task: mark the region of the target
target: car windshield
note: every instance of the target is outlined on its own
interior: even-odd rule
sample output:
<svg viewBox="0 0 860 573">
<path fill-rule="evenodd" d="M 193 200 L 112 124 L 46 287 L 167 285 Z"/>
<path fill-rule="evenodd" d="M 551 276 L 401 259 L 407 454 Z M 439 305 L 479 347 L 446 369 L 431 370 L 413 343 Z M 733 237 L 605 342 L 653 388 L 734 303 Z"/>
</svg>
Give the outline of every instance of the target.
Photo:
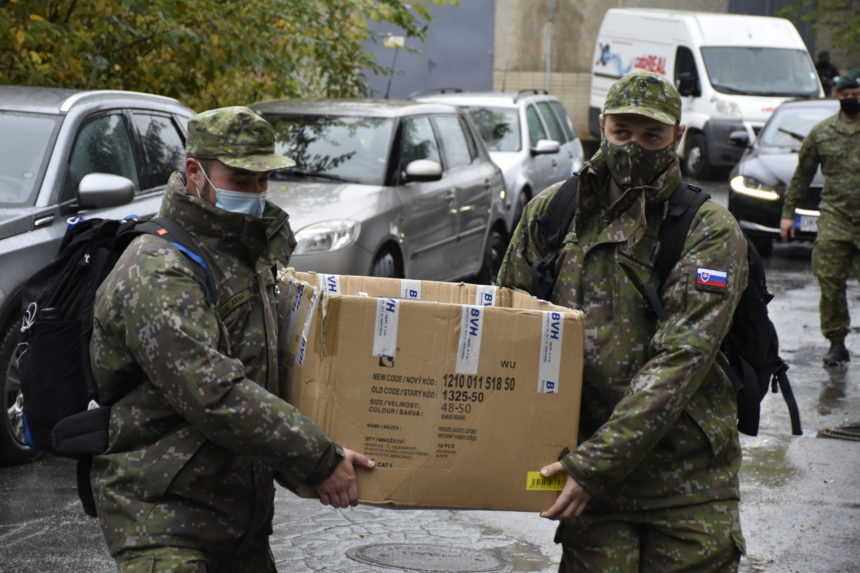
<svg viewBox="0 0 860 573">
<path fill-rule="evenodd" d="M 272 174 L 277 178 L 307 177 L 328 180 L 355 182 L 372 185 L 383 185 L 385 181 L 387 161 L 394 122 L 392 118 L 322 115 L 294 115 L 274 114 L 265 116 L 274 127 L 276 136 L 275 148 L 277 153 L 290 157 L 296 162 L 295 166 Z"/>
<path fill-rule="evenodd" d="M 806 52 L 802 50 L 769 48 L 737 47 L 705 47 L 701 49 L 710 82 L 716 90 L 723 93 L 764 96 L 799 96 L 816 97 L 819 92 L 819 84 L 816 73 Z"/>
<path fill-rule="evenodd" d="M 784 106 L 777 109 L 758 137 L 758 145 L 764 147 L 786 147 L 798 150 L 804 138 L 815 125 L 836 112 L 836 108 L 827 106 Z"/>
<path fill-rule="evenodd" d="M 516 108 L 476 107 L 468 107 L 469 114 L 478 128 L 488 150 L 508 152 L 519 151 L 521 147 L 520 125 Z"/>
<path fill-rule="evenodd" d="M 60 118 L 54 116 L 0 112 L 0 132 L 3 136 L 0 140 L 0 206 L 16 206 L 32 204 L 48 157 L 55 130 Z"/>
</svg>

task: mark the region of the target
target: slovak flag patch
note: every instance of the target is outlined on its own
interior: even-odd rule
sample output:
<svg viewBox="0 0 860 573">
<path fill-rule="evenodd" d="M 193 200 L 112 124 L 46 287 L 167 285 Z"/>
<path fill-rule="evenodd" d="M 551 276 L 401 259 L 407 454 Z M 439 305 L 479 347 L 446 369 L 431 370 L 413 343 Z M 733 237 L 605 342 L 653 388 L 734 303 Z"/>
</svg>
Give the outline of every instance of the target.
<svg viewBox="0 0 860 573">
<path fill-rule="evenodd" d="M 698 268 L 696 275 L 696 285 L 702 287 L 709 287 L 709 289 L 718 290 L 726 290 L 728 285 L 727 277 L 727 273 L 723 271 L 704 268 Z"/>
</svg>

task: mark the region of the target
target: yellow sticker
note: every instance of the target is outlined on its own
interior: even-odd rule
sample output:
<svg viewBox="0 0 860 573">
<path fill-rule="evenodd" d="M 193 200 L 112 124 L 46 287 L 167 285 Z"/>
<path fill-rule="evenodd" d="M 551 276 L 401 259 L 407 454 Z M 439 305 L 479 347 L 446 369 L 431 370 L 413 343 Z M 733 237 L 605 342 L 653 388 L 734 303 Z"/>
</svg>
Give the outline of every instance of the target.
<svg viewBox="0 0 860 573">
<path fill-rule="evenodd" d="M 539 472 L 536 471 L 532 472 L 527 472 L 526 491 L 561 491 L 566 483 L 566 473 L 560 473 L 548 478 L 542 476 Z"/>
</svg>

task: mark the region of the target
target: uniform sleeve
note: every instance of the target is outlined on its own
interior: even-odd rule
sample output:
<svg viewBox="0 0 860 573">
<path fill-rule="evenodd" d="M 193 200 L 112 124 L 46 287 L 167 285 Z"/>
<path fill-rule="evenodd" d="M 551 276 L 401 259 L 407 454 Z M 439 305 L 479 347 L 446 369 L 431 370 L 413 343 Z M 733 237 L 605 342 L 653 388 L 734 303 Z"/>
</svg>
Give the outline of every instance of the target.
<svg viewBox="0 0 860 573">
<path fill-rule="evenodd" d="M 672 428 L 701 386 L 716 357 L 721 341 L 730 327 L 735 309 L 747 282 L 746 241 L 732 216 L 722 207 L 707 203 L 699 211 L 685 243 L 682 256 L 667 278 L 662 300 L 668 317 L 659 323 L 650 345 L 650 358 L 632 378 L 628 393 L 617 404 L 607 422 L 562 461 L 568 473 L 593 495 L 602 495 L 633 471 Z M 726 287 L 696 284 L 698 270 L 726 272 Z"/>
<path fill-rule="evenodd" d="M 317 482 L 328 476 L 337 464 L 335 446 L 315 423 L 302 415 L 296 408 L 245 377 L 243 362 L 218 352 L 220 331 L 215 312 L 205 301 L 201 286 L 176 250 L 163 248 L 156 251 L 138 251 L 138 272 L 130 272 L 127 283 L 122 288 L 125 343 L 134 359 L 168 404 L 196 430 L 212 442 L 237 454 L 265 458 L 276 471 L 285 471 L 306 481 Z"/>
<path fill-rule="evenodd" d="M 538 216 L 544 211 L 554 195 L 564 182 L 560 182 L 551 186 L 536 196 L 529 203 L 514 232 L 502 262 L 497 279 L 497 285 L 510 288 L 514 288 L 531 292 L 535 284 L 537 273 L 532 265 L 542 257 L 542 239 L 538 223 Z"/>
<path fill-rule="evenodd" d="M 816 173 L 820 161 L 817 150 L 816 137 L 817 125 L 803 141 L 798 157 L 798 164 L 784 197 L 782 215 L 782 219 L 793 219 L 795 215 L 795 209 L 798 202 L 805 196 Z"/>
</svg>

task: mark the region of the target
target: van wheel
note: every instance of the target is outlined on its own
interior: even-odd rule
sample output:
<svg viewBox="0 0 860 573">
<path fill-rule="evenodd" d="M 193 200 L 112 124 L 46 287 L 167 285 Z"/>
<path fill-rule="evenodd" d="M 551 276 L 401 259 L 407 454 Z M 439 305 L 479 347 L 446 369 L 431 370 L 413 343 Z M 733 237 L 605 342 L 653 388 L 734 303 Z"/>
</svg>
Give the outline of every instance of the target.
<svg viewBox="0 0 860 573">
<path fill-rule="evenodd" d="M 28 462 L 38 457 L 38 452 L 27 446 L 24 440 L 23 421 L 23 401 L 20 390 L 20 379 L 17 372 L 16 352 L 19 339 L 19 322 L 16 322 L 3 333 L 0 342 L 0 385 L 3 408 L 0 425 L 0 465 L 15 465 Z"/>
<path fill-rule="evenodd" d="M 497 228 L 493 228 L 487 240 L 484 253 L 482 266 L 476 281 L 480 284 L 490 285 L 495 284 L 501 264 L 507 248 L 507 240 L 505 234 Z"/>
<path fill-rule="evenodd" d="M 712 171 L 712 168 L 708 161 L 706 142 L 704 136 L 699 133 L 694 133 L 688 139 L 683 164 L 685 173 L 689 176 L 698 179 L 705 179 L 709 177 Z"/>
<path fill-rule="evenodd" d="M 402 278 L 402 273 L 399 268 L 397 256 L 390 247 L 384 250 L 377 255 L 373 262 L 370 275 L 374 277 L 393 278 Z"/>
</svg>

